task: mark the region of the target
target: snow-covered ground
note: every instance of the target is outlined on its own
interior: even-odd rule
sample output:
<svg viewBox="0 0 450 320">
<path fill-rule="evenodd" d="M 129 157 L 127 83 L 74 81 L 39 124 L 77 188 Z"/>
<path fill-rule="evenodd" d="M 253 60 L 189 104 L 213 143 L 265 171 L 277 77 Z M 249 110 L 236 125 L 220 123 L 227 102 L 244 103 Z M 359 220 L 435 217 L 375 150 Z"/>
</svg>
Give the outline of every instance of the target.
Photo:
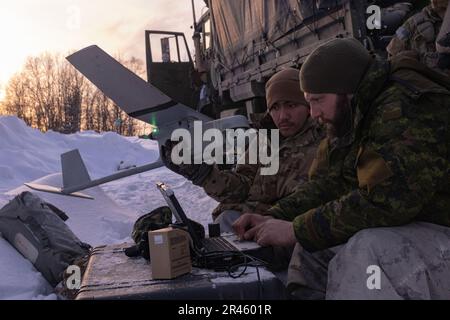
<svg viewBox="0 0 450 320">
<path fill-rule="evenodd" d="M 117 172 L 117 168 L 122 161 L 127 165 L 142 165 L 155 161 L 159 156 L 156 142 L 134 138 L 125 138 L 114 133 L 104 133 L 86 132 L 69 135 L 63 135 L 53 132 L 44 133 L 26 126 L 23 121 L 15 117 L 0 117 L 0 207 L 4 206 L 13 197 L 23 191 L 31 191 L 22 184 L 28 182 L 61 186 L 60 154 L 75 149 L 79 149 L 92 179 L 99 178 Z M 155 187 L 156 182 L 163 181 L 174 190 L 181 204 L 189 216 L 206 226 L 211 220 L 210 213 L 218 203 L 206 195 L 203 190 L 193 185 L 184 178 L 173 173 L 165 168 L 140 174 L 85 191 L 94 196 L 96 200 L 87 200 L 44 193 L 35 193 L 66 212 L 69 216 L 68 225 L 81 240 L 92 245 L 113 244 L 131 240 L 129 236 L 134 222 L 138 217 L 165 203 L 159 192 Z M 0 237 L 0 299 L 55 299 L 52 289 L 32 265 L 5 240 Z"/>
</svg>

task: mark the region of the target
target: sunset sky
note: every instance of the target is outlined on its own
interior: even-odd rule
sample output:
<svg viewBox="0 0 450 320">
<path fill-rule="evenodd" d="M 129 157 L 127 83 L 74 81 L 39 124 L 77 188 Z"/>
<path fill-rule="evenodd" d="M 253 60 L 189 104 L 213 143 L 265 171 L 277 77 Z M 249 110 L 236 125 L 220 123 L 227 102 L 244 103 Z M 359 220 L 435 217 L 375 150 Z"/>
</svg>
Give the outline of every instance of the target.
<svg viewBox="0 0 450 320">
<path fill-rule="evenodd" d="M 38 0 L 13 0 L 8 1 L 0 1 L 0 39 L 1 43 L 0 58 L 0 100 L 3 96 L 3 90 L 8 80 L 14 73 L 19 71 L 27 56 L 36 55 L 42 52 L 59 52 L 63 54 L 96 44 L 112 55 L 119 54 L 125 57 L 134 56 L 144 60 L 144 30 L 153 29 L 185 32 L 188 42 L 192 46 L 192 31 L 190 27 L 193 23 L 191 0 Z M 197 18 L 207 9 L 203 0 L 195 0 L 197 12 Z"/>
</svg>

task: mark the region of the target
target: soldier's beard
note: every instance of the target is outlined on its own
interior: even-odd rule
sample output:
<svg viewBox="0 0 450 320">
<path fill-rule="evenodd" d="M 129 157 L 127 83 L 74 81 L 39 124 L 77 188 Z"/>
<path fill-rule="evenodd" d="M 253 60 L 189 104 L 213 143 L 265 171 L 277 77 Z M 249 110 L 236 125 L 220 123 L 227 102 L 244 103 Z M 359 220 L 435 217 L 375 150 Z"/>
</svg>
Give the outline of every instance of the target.
<svg viewBox="0 0 450 320">
<path fill-rule="evenodd" d="M 352 114 L 351 103 L 347 95 L 339 95 L 336 102 L 336 113 L 333 119 L 325 120 L 327 130 L 327 134 L 329 138 L 341 138 L 347 134 L 351 130 L 352 126 Z"/>
</svg>

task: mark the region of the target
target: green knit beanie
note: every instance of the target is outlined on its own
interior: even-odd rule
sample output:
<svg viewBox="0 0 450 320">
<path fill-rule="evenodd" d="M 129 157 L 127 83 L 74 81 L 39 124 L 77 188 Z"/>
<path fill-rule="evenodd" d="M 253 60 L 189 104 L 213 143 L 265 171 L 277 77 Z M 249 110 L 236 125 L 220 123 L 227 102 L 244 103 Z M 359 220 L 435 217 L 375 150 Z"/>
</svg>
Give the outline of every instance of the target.
<svg viewBox="0 0 450 320">
<path fill-rule="evenodd" d="M 302 91 L 314 94 L 328 93 L 341 94 L 352 94 L 356 92 L 362 79 L 374 59 L 359 41 L 353 38 L 347 38 L 345 39 L 334 39 L 324 44 L 313 51 L 306 60 L 303 65 L 300 72 L 300 80 Z"/>
</svg>

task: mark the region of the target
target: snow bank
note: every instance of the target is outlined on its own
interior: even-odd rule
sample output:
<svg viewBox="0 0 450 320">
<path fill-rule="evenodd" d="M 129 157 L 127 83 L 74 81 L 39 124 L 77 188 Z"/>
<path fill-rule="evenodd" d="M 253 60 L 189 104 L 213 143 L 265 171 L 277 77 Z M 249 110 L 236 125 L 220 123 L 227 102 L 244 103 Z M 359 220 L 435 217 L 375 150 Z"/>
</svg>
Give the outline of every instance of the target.
<svg viewBox="0 0 450 320">
<path fill-rule="evenodd" d="M 114 133 L 106 133 L 84 132 L 71 135 L 64 135 L 53 132 L 42 133 L 29 127 L 21 120 L 15 117 L 0 117 L 0 208 L 17 194 L 25 190 L 30 191 L 23 183 L 32 182 L 57 186 L 61 186 L 60 154 L 78 148 L 93 179 L 117 172 L 119 166 L 143 165 L 157 160 L 159 156 L 157 144 L 152 141 L 123 137 Z M 163 181 L 173 188 L 181 204 L 191 218 L 205 225 L 211 221 L 210 213 L 217 204 L 199 188 L 165 168 L 140 174 L 85 191 L 96 199 L 88 200 L 36 192 L 42 198 L 65 211 L 69 215 L 68 225 L 81 240 L 94 245 L 123 243 L 130 240 L 129 236 L 134 222 L 139 216 L 165 203 L 159 192 L 155 187 L 156 182 Z M 56 298 L 48 284 L 32 265 L 4 240 L 0 237 L 0 299 L 52 299 Z"/>
<path fill-rule="evenodd" d="M 139 165 L 154 161 L 158 158 L 157 145 L 151 141 L 143 142 L 135 138 L 126 138 L 114 133 L 97 134 L 91 131 L 69 135 L 63 135 L 51 131 L 44 134 L 38 130 L 27 127 L 23 121 L 15 117 L 0 117 L 0 192 L 4 192 L 10 189 L 21 185 L 25 182 L 35 180 L 47 175 L 61 171 L 60 162 L 60 154 L 75 149 L 79 149 L 92 178 L 97 178 L 114 172 L 122 161 Z"/>
</svg>

